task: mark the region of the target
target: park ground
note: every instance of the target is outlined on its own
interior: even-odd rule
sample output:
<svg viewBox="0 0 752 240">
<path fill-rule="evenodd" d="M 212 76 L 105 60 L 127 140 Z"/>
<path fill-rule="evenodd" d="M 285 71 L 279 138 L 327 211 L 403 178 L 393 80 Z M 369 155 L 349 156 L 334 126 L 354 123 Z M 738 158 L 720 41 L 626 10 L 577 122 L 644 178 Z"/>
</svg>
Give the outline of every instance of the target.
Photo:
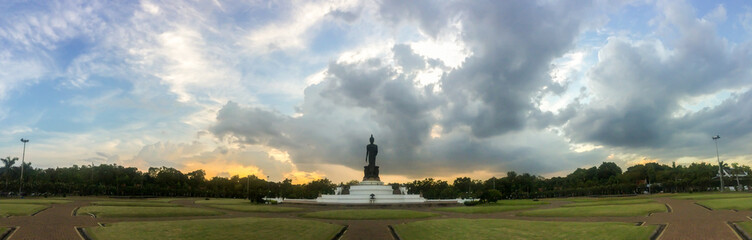
<svg viewBox="0 0 752 240">
<path fill-rule="evenodd" d="M 752 233 L 752 193 L 696 193 L 692 194 L 661 194 L 642 196 L 596 198 L 569 198 L 533 200 L 503 200 L 493 204 L 449 207 L 437 206 L 360 206 L 354 207 L 280 204 L 276 205 L 257 205 L 238 199 L 166 198 L 138 200 L 85 197 L 22 199 L 0 199 L 0 239 L 260 239 L 523 239 L 749 239 L 747 233 Z"/>
</svg>

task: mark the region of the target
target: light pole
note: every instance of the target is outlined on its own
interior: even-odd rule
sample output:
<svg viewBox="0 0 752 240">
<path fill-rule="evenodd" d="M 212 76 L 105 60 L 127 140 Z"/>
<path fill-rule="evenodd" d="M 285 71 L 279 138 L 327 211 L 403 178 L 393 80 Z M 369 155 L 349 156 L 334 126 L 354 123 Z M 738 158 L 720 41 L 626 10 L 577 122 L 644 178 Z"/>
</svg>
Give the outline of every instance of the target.
<svg viewBox="0 0 752 240">
<path fill-rule="evenodd" d="M 30 142 L 28 141 L 30 140 L 21 138 L 20 141 L 23 142 L 24 147 L 23 148 L 22 159 L 21 170 L 20 179 L 19 183 L 20 183 L 19 187 L 19 191 L 18 193 L 20 197 L 23 197 L 21 193 L 22 192 L 23 180 L 23 174 L 25 158 L 25 151 L 26 143 Z"/>
<path fill-rule="evenodd" d="M 718 135 L 712 137 L 715 143 L 717 155 L 717 159 L 719 166 L 719 171 L 720 187 L 720 191 L 723 192 L 723 186 L 724 188 L 723 180 L 722 165 L 719 158 L 719 155 L 717 141 L 721 137 Z"/>
</svg>

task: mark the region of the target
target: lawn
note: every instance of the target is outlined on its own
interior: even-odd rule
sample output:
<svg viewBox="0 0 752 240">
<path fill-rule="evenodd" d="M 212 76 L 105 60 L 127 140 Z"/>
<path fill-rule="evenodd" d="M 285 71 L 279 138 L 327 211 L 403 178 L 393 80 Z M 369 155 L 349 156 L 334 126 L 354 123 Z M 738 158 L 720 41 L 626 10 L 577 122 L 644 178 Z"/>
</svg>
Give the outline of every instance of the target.
<svg viewBox="0 0 752 240">
<path fill-rule="evenodd" d="M 148 201 L 160 202 L 167 203 L 172 202 L 170 201 L 181 200 L 186 200 L 190 198 L 156 198 L 154 199 L 148 199 Z"/>
<path fill-rule="evenodd" d="M 401 239 L 412 240 L 424 239 L 429 240 L 456 239 L 648 239 L 655 230 L 657 226 L 636 226 L 632 223 L 594 222 L 561 222 L 494 219 L 438 219 L 413 222 L 404 224 L 394 225 L 395 230 Z"/>
<path fill-rule="evenodd" d="M 578 202 L 564 205 L 563 207 L 575 207 L 588 206 L 611 205 L 619 205 L 632 204 L 651 203 L 655 201 L 652 199 L 646 199 L 642 198 L 644 199 L 624 199 L 620 200 L 614 199 L 606 201 L 600 201 Z"/>
<path fill-rule="evenodd" d="M 208 209 L 183 207 L 144 207 L 122 206 L 85 206 L 87 207 L 82 207 L 77 211 L 77 215 L 93 214 L 98 217 L 172 217 L 195 216 L 212 216 L 225 214 L 222 212 Z"/>
<path fill-rule="evenodd" d="M 49 205 L 33 204 L 29 204 L 7 203 L 0 203 L 0 216 L 4 217 L 11 216 L 27 216 L 47 208 L 49 207 Z"/>
<path fill-rule="evenodd" d="M 533 205 L 501 205 L 485 204 L 483 205 L 472 206 L 454 207 L 449 207 L 437 208 L 434 210 L 440 211 L 453 212 L 474 214 L 479 213 L 490 213 L 510 211 L 525 209 L 537 208 Z"/>
<path fill-rule="evenodd" d="M 495 204 L 504 205 L 540 205 L 549 204 L 548 202 L 540 201 L 535 201 L 527 199 L 516 199 L 512 200 L 500 200 L 496 202 L 495 203 Z"/>
<path fill-rule="evenodd" d="M 53 204 L 57 204 L 68 203 L 72 202 L 70 200 L 52 199 L 37 198 L 34 198 L 30 199 L 6 199 L 0 200 L 0 204 L 12 204 L 10 203 L 17 204 L 46 204 L 44 205 Z"/>
<path fill-rule="evenodd" d="M 699 201 L 697 203 L 712 209 L 725 209 L 748 210 L 752 210 L 752 198 L 725 198 L 723 199 L 718 199 Z"/>
<path fill-rule="evenodd" d="M 583 217 L 622 216 L 642 216 L 657 212 L 666 212 L 667 210 L 664 204 L 656 203 L 645 203 L 641 204 L 631 204 L 615 206 L 611 205 L 586 206 L 578 207 L 564 207 L 548 209 L 539 209 L 518 213 L 519 216 L 553 217 Z"/>
<path fill-rule="evenodd" d="M 124 206 L 145 207 L 177 207 L 180 205 L 162 202 L 152 201 L 97 201 L 91 203 L 92 205 L 105 206 Z"/>
<path fill-rule="evenodd" d="M 750 233 L 752 233 L 752 221 L 744 221 L 746 222 L 735 223 L 740 227 L 741 227 L 743 231 L 749 234 Z"/>
<path fill-rule="evenodd" d="M 408 210 L 375 209 L 357 209 L 355 210 L 336 210 L 313 212 L 303 214 L 300 216 L 312 218 L 335 219 L 363 220 L 368 219 L 399 219 L 424 218 L 437 216 L 440 214 Z"/>
<path fill-rule="evenodd" d="M 331 239 L 342 229 L 341 225 L 330 224 L 317 221 L 292 219 L 266 218 L 234 218 L 230 219 L 209 219 L 174 221 L 140 222 L 122 222 L 114 223 L 105 227 L 95 227 L 85 228 L 91 239 L 179 239 L 183 240 L 216 239 L 325 239 Z"/>
<path fill-rule="evenodd" d="M 286 207 L 282 207 L 270 205 L 243 203 L 244 204 L 206 204 L 206 206 L 210 207 L 230 210 L 248 212 L 292 212 L 304 210 L 302 208 Z"/>
<path fill-rule="evenodd" d="M 241 204 L 250 203 L 250 201 L 246 199 L 240 199 L 222 198 L 216 198 L 218 199 L 202 200 L 195 201 L 196 204 Z"/>
<path fill-rule="evenodd" d="M 716 192 L 707 192 L 705 193 L 686 193 L 676 194 L 670 197 L 677 199 L 684 199 L 701 200 L 714 199 L 737 198 L 752 198 L 752 194 L 743 192 L 728 192 L 724 193 Z"/>
<path fill-rule="evenodd" d="M 581 202 L 591 202 L 614 201 L 629 200 L 644 199 L 648 199 L 656 197 L 655 193 L 654 195 L 646 195 L 628 196 L 606 197 L 579 197 L 561 198 L 557 198 L 553 200 L 569 201 L 578 203 Z"/>
</svg>

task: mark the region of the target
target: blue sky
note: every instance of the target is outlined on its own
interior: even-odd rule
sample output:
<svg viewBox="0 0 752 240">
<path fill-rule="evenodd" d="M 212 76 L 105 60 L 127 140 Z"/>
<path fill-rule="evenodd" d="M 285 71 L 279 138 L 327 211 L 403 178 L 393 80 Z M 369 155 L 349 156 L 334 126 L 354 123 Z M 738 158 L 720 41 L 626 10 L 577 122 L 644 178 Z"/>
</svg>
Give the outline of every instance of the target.
<svg viewBox="0 0 752 240">
<path fill-rule="evenodd" d="M 287 178 L 300 182 L 324 176 L 339 182 L 361 178 L 360 157 L 371 133 L 381 148 L 378 161 L 386 181 L 405 181 L 425 177 L 448 178 L 459 176 L 492 177 L 514 170 L 552 177 L 608 160 L 623 166 L 652 161 L 683 164 L 714 160 L 715 149 L 710 136 L 720 134 L 721 159 L 750 165 L 752 72 L 752 5 L 745 1 L 468 1 L 214 1 L 130 1 L 118 3 L 107 1 L 4 1 L 0 6 L 0 156 L 21 156 L 21 137 L 30 139 L 26 158 L 37 168 L 110 163 L 136 167 L 171 166 L 188 172 L 202 167 L 210 175 L 256 174 L 277 181 Z"/>
</svg>

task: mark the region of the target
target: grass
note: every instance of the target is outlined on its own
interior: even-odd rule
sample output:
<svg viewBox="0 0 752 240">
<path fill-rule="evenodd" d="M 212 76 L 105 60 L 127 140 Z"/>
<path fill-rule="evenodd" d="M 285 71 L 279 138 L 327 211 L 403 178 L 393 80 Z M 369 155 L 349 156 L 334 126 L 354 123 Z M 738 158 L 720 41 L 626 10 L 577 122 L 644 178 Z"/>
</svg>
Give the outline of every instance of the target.
<svg viewBox="0 0 752 240">
<path fill-rule="evenodd" d="M 727 198 L 723 199 L 714 199 L 710 200 L 698 201 L 697 203 L 712 209 L 725 209 L 748 210 L 752 210 L 752 198 Z"/>
<path fill-rule="evenodd" d="M 205 206 L 211 207 L 230 210 L 248 212 L 289 212 L 302 211 L 302 208 L 286 207 L 280 207 L 271 205 L 255 204 L 246 203 L 244 204 L 209 204 Z"/>
<path fill-rule="evenodd" d="M 46 209 L 49 205 L 33 204 L 29 204 L 7 203 L 0 203 L 0 216 L 4 217 L 11 216 L 27 216 L 42 210 Z"/>
<path fill-rule="evenodd" d="M 744 221 L 746 222 L 735 223 L 740 227 L 741 227 L 744 232 L 748 233 L 752 233 L 752 221 Z"/>
<path fill-rule="evenodd" d="M 208 209 L 181 207 L 144 207 L 122 206 L 85 206 L 87 207 L 82 207 L 77 211 L 77 215 L 82 215 L 91 213 L 98 217 L 143 217 L 147 218 L 152 217 L 172 217 L 195 216 L 211 216 L 224 214 L 221 212 Z"/>
<path fill-rule="evenodd" d="M 179 239 L 183 240 L 214 239 L 331 239 L 343 228 L 338 225 L 308 220 L 269 218 L 233 218 L 231 219 L 209 219 L 174 221 L 140 222 L 122 222 L 114 223 L 105 227 L 94 227 L 86 228 L 87 233 L 94 239 Z"/>
<path fill-rule="evenodd" d="M 677 199 L 684 199 L 701 200 L 714 199 L 737 198 L 748 198 L 752 197 L 752 194 L 743 192 L 731 192 L 727 193 L 711 192 L 706 193 L 691 193 L 693 194 L 685 193 L 677 194 L 670 197 Z"/>
<path fill-rule="evenodd" d="M 250 201 L 246 199 L 239 199 L 221 198 L 216 198 L 218 199 L 202 200 L 195 201 L 196 204 L 243 204 L 250 203 Z"/>
<path fill-rule="evenodd" d="M 145 207 L 177 207 L 180 205 L 161 202 L 149 201 L 95 201 L 97 202 L 92 202 L 92 205 L 105 206 L 124 206 Z"/>
<path fill-rule="evenodd" d="M 648 199 L 656 197 L 655 193 L 654 195 L 645 195 L 629 196 L 607 197 L 579 197 L 561 198 L 557 198 L 553 200 L 569 201 L 578 203 L 581 202 L 593 202 L 612 201 L 625 200 L 644 199 Z"/>
<path fill-rule="evenodd" d="M 57 204 L 68 203 L 72 202 L 68 200 L 54 199 L 48 199 L 41 198 L 37 199 L 6 199 L 0 200 L 0 204 L 11 204 L 9 203 L 18 204 L 46 204 L 44 205 L 52 204 Z"/>
<path fill-rule="evenodd" d="M 563 207 L 574 207 L 589 206 L 612 205 L 638 204 L 645 203 L 650 203 L 655 201 L 652 199 L 631 199 L 613 200 L 614 199 L 607 201 L 598 201 L 582 202 L 578 202 L 564 205 Z"/>
<path fill-rule="evenodd" d="M 453 212 L 473 214 L 482 213 L 490 213 L 510 211 L 535 208 L 537 206 L 531 205 L 501 205 L 486 204 L 482 205 L 475 206 L 453 207 L 449 207 L 437 208 L 434 210 L 440 211 Z"/>
<path fill-rule="evenodd" d="M 159 202 L 168 203 L 172 201 L 179 200 L 183 200 L 188 198 L 156 198 L 154 199 L 148 199 L 148 201 Z"/>
<path fill-rule="evenodd" d="M 356 210 L 335 210 L 306 213 L 300 216 L 312 218 L 335 219 L 361 220 L 370 219 L 399 219 L 422 218 L 437 216 L 440 215 L 435 213 L 406 210 L 378 209 L 358 209 Z"/>
<path fill-rule="evenodd" d="M 566 207 L 547 209 L 540 209 L 522 212 L 517 215 L 524 216 L 549 217 L 595 217 L 612 216 L 616 217 L 621 216 L 642 216 L 657 212 L 666 212 L 667 210 L 664 204 L 654 203 L 645 203 L 641 204 L 631 204 L 615 206 L 611 205 L 584 206 L 580 207 Z"/>
<path fill-rule="evenodd" d="M 657 226 L 636 226 L 631 223 L 593 222 L 561 222 L 494 219 L 439 219 L 413 222 L 404 224 L 394 225 L 395 230 L 402 239 L 411 240 L 474 239 L 648 239 Z"/>
<path fill-rule="evenodd" d="M 512 200 L 500 200 L 496 202 L 495 203 L 495 204 L 504 205 L 540 205 L 549 204 L 548 202 L 542 201 L 535 201 L 527 199 L 516 199 Z"/>
</svg>

